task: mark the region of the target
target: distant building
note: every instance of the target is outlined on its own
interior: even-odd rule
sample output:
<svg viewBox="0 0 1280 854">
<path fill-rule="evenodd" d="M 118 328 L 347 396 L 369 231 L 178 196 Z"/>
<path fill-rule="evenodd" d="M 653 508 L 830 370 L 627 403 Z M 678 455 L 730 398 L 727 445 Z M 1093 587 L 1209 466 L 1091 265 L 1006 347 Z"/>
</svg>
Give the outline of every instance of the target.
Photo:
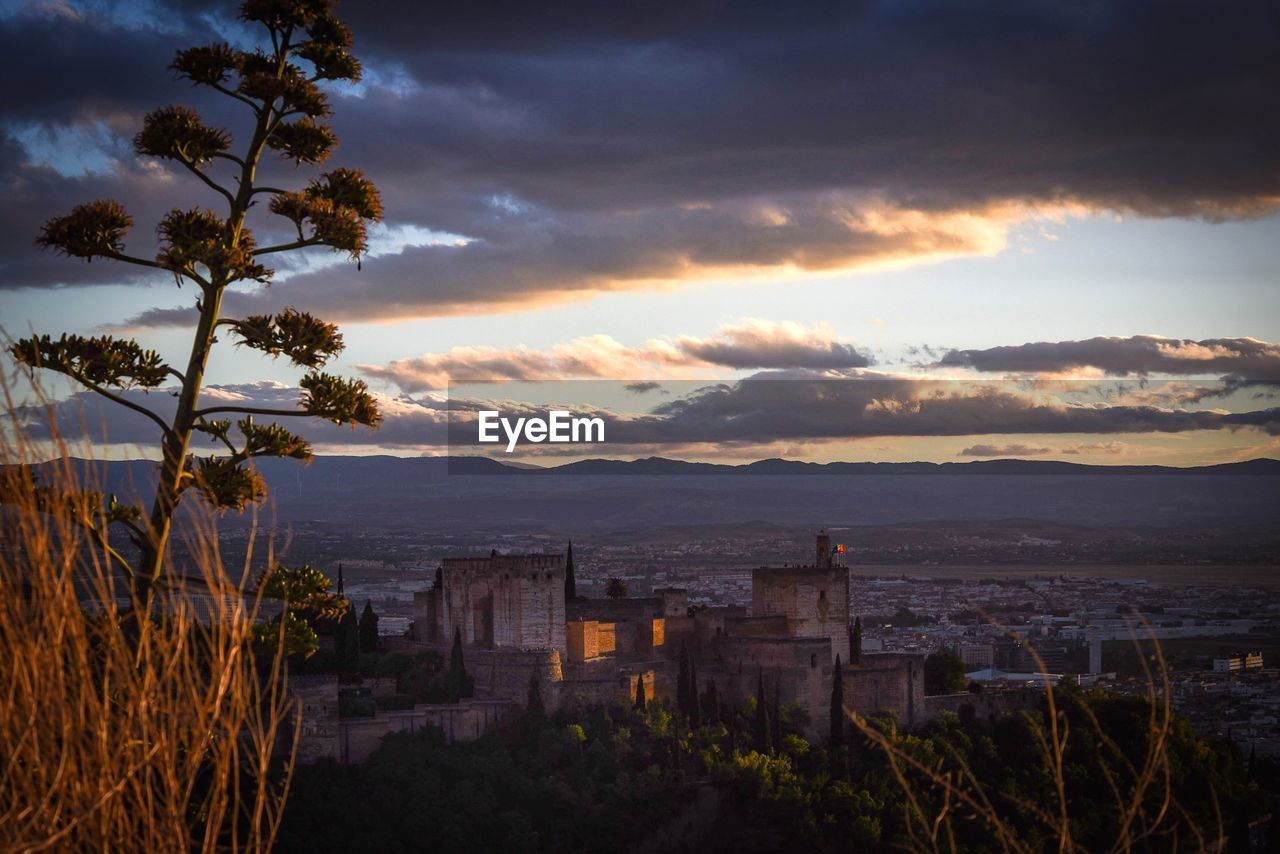
<svg viewBox="0 0 1280 854">
<path fill-rule="evenodd" d="M 991 642 L 977 642 L 961 641 L 952 645 L 952 651 L 963 663 L 967 671 L 989 669 L 994 667 L 995 648 Z"/>
<path fill-rule="evenodd" d="M 1237 672 L 1247 670 L 1260 669 L 1264 667 L 1262 652 L 1245 652 L 1229 656 L 1213 659 L 1212 668 L 1214 672 L 1223 673 Z"/>
</svg>

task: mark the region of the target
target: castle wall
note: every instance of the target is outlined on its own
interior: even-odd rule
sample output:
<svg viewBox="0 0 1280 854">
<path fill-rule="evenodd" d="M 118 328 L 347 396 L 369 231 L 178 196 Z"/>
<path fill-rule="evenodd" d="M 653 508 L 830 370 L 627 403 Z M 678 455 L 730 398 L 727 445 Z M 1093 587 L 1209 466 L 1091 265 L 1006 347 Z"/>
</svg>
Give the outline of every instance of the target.
<svg viewBox="0 0 1280 854">
<path fill-rule="evenodd" d="M 335 674 L 308 676 L 289 676 L 288 689 L 301 705 L 301 729 L 298 742 L 297 761 L 306 765 L 325 759 L 338 759 L 340 726 L 338 702 L 338 680 Z"/>
<path fill-rule="evenodd" d="M 644 597 L 646 598 L 604 599 L 589 599 L 581 598 L 566 604 L 566 612 L 568 620 L 596 620 L 602 622 L 616 622 L 633 621 L 648 617 L 661 617 L 664 612 L 664 601 L 662 597 Z"/>
<path fill-rule="evenodd" d="M 962 716 L 970 713 L 980 720 L 1004 716 L 1016 712 L 1033 711 L 1039 709 L 1044 699 L 1044 692 L 1040 689 L 1019 687 L 1005 690 L 985 690 L 979 694 L 967 693 L 931 696 L 925 698 L 923 718 L 928 721 L 945 711 Z"/>
<path fill-rule="evenodd" d="M 368 718 L 348 718 L 340 721 L 337 741 L 339 761 L 350 763 L 362 762 L 376 750 L 385 736 L 392 732 L 416 732 L 428 727 L 439 727 L 447 743 L 473 741 L 505 720 L 521 711 L 524 705 L 511 701 L 479 700 L 472 699 L 453 704 L 421 704 L 410 710 L 383 712 Z"/>
<path fill-rule="evenodd" d="M 464 653 L 464 661 L 467 672 L 473 677 L 476 696 L 480 698 L 514 698 L 524 702 L 530 683 L 536 677 L 544 687 L 563 680 L 563 662 L 559 652 L 555 650 L 478 650 L 469 650 Z"/>
<path fill-rule="evenodd" d="M 757 694 L 759 677 L 763 677 L 767 700 L 772 701 L 776 685 L 779 701 L 784 705 L 796 702 L 809 717 L 808 736 L 824 737 L 829 726 L 830 675 L 831 671 L 830 642 L 825 638 L 754 637 L 722 636 L 714 645 L 714 660 L 698 662 L 700 690 L 704 690 L 708 678 L 714 679 L 721 696 L 739 705 Z"/>
<path fill-rule="evenodd" d="M 861 665 L 844 666 L 843 687 L 846 706 L 861 714 L 883 711 L 891 712 L 905 726 L 914 726 L 926 718 L 923 669 L 924 655 L 912 653 L 864 653 Z"/>
</svg>

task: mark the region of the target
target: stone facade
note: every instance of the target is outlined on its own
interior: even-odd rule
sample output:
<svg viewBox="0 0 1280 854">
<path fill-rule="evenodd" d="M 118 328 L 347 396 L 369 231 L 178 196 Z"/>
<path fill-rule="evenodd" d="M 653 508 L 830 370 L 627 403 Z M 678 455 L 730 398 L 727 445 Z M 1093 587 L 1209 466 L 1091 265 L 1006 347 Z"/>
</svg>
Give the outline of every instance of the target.
<svg viewBox="0 0 1280 854">
<path fill-rule="evenodd" d="M 457 629 L 465 646 L 482 648 L 553 649 L 565 654 L 565 556 L 553 554 L 501 555 L 494 553 L 488 557 L 444 559 L 437 573 L 436 583 L 429 592 L 415 594 L 415 631 L 419 640 L 434 643 L 450 643 Z"/>
<path fill-rule="evenodd" d="M 343 762 L 354 763 L 362 762 L 377 749 L 384 737 L 391 732 L 415 732 L 430 727 L 439 728 L 448 744 L 475 740 L 501 722 L 519 713 L 524 705 L 508 700 L 480 700 L 472 699 L 453 704 L 420 704 L 409 710 L 381 712 L 371 717 L 342 719 L 338 729 L 336 758 Z"/>
<path fill-rule="evenodd" d="M 290 676 L 289 681 L 289 690 L 300 706 L 301 718 L 301 730 L 298 735 L 297 762 L 307 764 L 323 760 L 340 758 L 339 747 L 340 722 L 338 696 L 338 677 L 333 674 L 308 676 Z"/>
<path fill-rule="evenodd" d="M 843 662 L 849 659 L 849 577 L 847 567 L 830 565 L 801 567 L 763 567 L 754 569 L 752 579 L 752 617 L 777 616 L 785 617 L 788 624 L 787 633 L 794 637 L 823 637 L 830 640 L 833 658 L 838 654 Z"/>
</svg>

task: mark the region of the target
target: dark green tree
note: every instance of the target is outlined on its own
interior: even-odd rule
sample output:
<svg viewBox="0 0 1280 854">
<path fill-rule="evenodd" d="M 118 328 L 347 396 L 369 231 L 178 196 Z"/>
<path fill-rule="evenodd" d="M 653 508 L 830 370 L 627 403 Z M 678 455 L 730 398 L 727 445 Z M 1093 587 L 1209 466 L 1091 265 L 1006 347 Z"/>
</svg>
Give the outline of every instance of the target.
<svg viewBox="0 0 1280 854">
<path fill-rule="evenodd" d="M 276 600 L 281 603 L 281 610 L 276 616 L 255 625 L 256 639 L 259 645 L 268 647 L 281 642 L 287 654 L 299 653 L 309 657 L 319 649 L 318 639 L 314 626 L 318 621 L 335 622 L 340 625 L 351 605 L 346 598 L 331 591 L 331 582 L 324 574 L 307 564 L 300 567 L 289 567 L 278 564 L 258 578 L 258 588 L 264 598 Z"/>
<path fill-rule="evenodd" d="M 963 662 L 953 654 L 944 650 L 939 650 L 926 657 L 924 664 L 924 673 L 925 693 L 929 696 L 964 692 L 967 684 Z"/>
<path fill-rule="evenodd" d="M 531 677 L 528 690 L 526 712 L 531 722 L 540 723 L 545 720 L 546 715 L 544 703 L 541 692 L 539 675 L 536 669 Z"/>
<path fill-rule="evenodd" d="M 456 702 L 461 699 L 472 696 L 473 682 L 466 672 L 463 653 L 463 647 L 460 628 L 455 627 L 449 667 L 446 677 L 446 692 L 450 702 Z"/>
<path fill-rule="evenodd" d="M 688 718 L 691 713 L 690 690 L 691 681 L 690 660 L 686 643 L 682 641 L 679 659 L 677 679 L 677 709 L 682 716 Z"/>
<path fill-rule="evenodd" d="M 354 609 L 347 600 L 347 604 L 338 623 L 335 638 L 335 648 L 336 660 L 339 670 L 343 672 L 353 672 L 359 668 L 360 648 L 359 626 Z"/>
<path fill-rule="evenodd" d="M 845 724 L 842 667 L 839 655 L 837 655 L 835 663 L 830 704 L 830 744 L 833 749 L 843 746 L 844 742 Z"/>
<path fill-rule="evenodd" d="M 249 0 L 241 6 L 240 19 L 257 28 L 262 47 L 242 50 L 221 42 L 178 51 L 171 67 L 178 75 L 247 109 L 248 130 L 235 153 L 231 133 L 206 123 L 193 108 L 172 105 L 147 114 L 133 143 L 136 155 L 172 162 L 199 180 L 223 208 L 220 212 L 202 207 L 171 210 L 158 225 L 159 250 L 151 257 L 125 252 L 125 237 L 134 220 L 117 201 L 105 199 L 82 204 L 44 224 L 36 244 L 85 261 L 102 258 L 171 274 L 177 284 L 193 286 L 197 319 L 186 364 L 179 370 L 133 340 L 109 336 L 37 335 L 17 341 L 9 350 L 20 363 L 61 373 L 85 388 L 152 421 L 158 433 L 162 462 L 151 511 L 109 498 L 84 522 L 105 544 L 108 526 L 122 524 L 142 554 L 133 564 L 112 549 L 109 556 L 130 579 L 134 595 L 144 604 L 163 571 L 174 514 L 184 493 L 191 488 L 218 510 L 239 510 L 265 496 L 265 483 L 251 462 L 260 457 L 310 458 L 309 442 L 271 421 L 286 417 L 313 417 L 339 424 L 377 426 L 382 418 L 364 383 L 325 373 L 320 369 L 344 348 L 338 327 L 296 309 L 238 319 L 223 316 L 223 296 L 237 283 L 268 284 L 274 273 L 262 263 L 269 255 L 320 246 L 346 254 L 358 263 L 367 250 L 367 224 L 381 219 L 382 205 L 376 188 L 357 171 L 341 167 L 321 174 L 298 191 L 260 184 L 259 171 L 270 151 L 296 166 L 322 164 L 338 141 L 322 120 L 331 112 L 322 82 L 359 80 L 362 66 L 350 52 L 351 32 L 332 12 L 333 0 Z M 199 403 L 207 365 L 218 340 L 228 340 L 289 361 L 308 372 L 299 383 L 303 391 L 296 410 Z M 264 201 L 266 210 L 282 219 L 288 238 L 260 246 L 246 223 L 250 209 Z M 171 414 L 163 415 L 131 393 L 156 390 L 174 381 L 176 404 Z M 198 458 L 191 455 L 191 440 L 198 431 L 223 452 Z"/>
<path fill-rule="evenodd" d="M 767 708 L 763 680 L 762 669 L 758 669 L 758 684 L 753 731 L 753 745 L 757 752 L 767 754 L 771 752 L 769 736 L 770 732 L 769 714 Z"/>
<path fill-rule="evenodd" d="M 705 697 L 705 703 L 710 723 L 718 723 L 722 722 L 722 718 L 717 688 L 714 679 L 708 679 Z"/>
<path fill-rule="evenodd" d="M 772 706 L 770 716 L 771 747 L 775 750 L 782 750 L 782 722 L 780 696 L 780 680 L 775 680 Z"/>
<path fill-rule="evenodd" d="M 613 577 L 608 580 L 606 588 L 606 596 L 611 599 L 626 599 L 629 595 L 629 588 L 627 583 L 624 579 L 617 577 Z"/>
<path fill-rule="evenodd" d="M 862 650 L 863 630 L 860 616 L 856 616 L 850 635 L 850 644 L 849 663 L 853 665 L 857 665 L 861 664 Z"/>
<path fill-rule="evenodd" d="M 359 644 L 361 653 L 376 653 L 378 649 L 378 617 L 367 599 L 359 621 Z"/>
<path fill-rule="evenodd" d="M 635 693 L 634 708 L 638 711 L 644 712 L 647 707 L 643 674 L 640 674 L 637 678 L 636 695 Z"/>
<path fill-rule="evenodd" d="M 696 730 L 702 726 L 703 721 L 700 694 L 699 695 L 696 661 L 691 658 L 689 676 L 689 722 L 691 729 Z"/>
<path fill-rule="evenodd" d="M 577 599 L 575 568 L 572 544 L 571 539 L 568 544 L 566 563 L 565 590 L 565 597 L 566 603 Z"/>
</svg>

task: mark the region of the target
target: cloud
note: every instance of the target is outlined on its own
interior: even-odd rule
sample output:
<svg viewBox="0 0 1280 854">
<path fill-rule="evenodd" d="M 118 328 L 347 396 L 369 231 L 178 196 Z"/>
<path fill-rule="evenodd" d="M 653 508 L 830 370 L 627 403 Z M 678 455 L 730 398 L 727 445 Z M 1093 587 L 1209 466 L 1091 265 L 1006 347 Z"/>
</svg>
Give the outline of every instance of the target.
<svg viewBox="0 0 1280 854">
<path fill-rule="evenodd" d="M 362 167 L 381 186 L 392 223 L 467 238 L 466 245 L 413 245 L 370 261 L 360 273 L 345 267 L 302 272 L 270 289 L 229 294 L 228 310 L 242 313 L 291 304 L 340 320 L 402 318 L 518 309 L 624 289 L 679 286 L 711 277 L 823 272 L 1000 252 L 1016 224 L 1096 211 L 1217 219 L 1265 214 L 1280 201 L 1280 113 L 1265 107 L 1280 78 L 1273 56 L 1280 25 L 1265 0 L 1210 7 L 1189 2 L 1019 3 L 860 3 L 595 5 L 570 2 L 537 7 L 503 1 L 480 17 L 463 4 L 440 8 L 392 0 L 342 6 L 355 31 L 357 51 L 378 73 L 368 85 L 334 92 L 335 128 L 343 142 L 333 165 Z M 28 148 L 9 137 L 0 175 L 6 194 L 0 287 L 121 282 L 131 274 L 117 266 L 35 262 L 29 244 L 41 221 L 91 197 L 119 196 L 138 216 L 133 248 L 143 255 L 157 214 L 204 191 L 194 183 L 133 187 L 143 167 L 124 162 L 91 176 L 60 175 L 34 146 L 43 138 L 89 138 L 82 129 L 104 127 L 127 139 L 147 109 L 189 99 L 213 120 L 243 133 L 243 115 L 163 74 L 175 45 L 241 36 L 230 6 L 195 3 L 114 6 L 109 13 L 10 15 L 0 30 L 0 58 L 6 78 L 33 82 L 4 91 L 3 115 L 27 129 Z M 187 323 L 189 314 L 162 308 L 133 318 L 139 324 Z M 298 182 L 293 170 L 268 163 L 263 177 Z M 254 229 L 279 228 L 255 211 Z"/>
<path fill-rule="evenodd" d="M 1065 455 L 1077 455 L 1089 453 L 1115 455 L 1125 453 L 1127 446 L 1121 442 L 1080 444 L 1061 448 L 1058 452 Z"/>
<path fill-rule="evenodd" d="M 446 352 L 394 361 L 385 366 L 363 365 L 358 367 L 366 376 L 386 381 L 409 393 L 445 388 L 452 381 L 540 381 L 579 378 L 621 379 L 653 376 L 670 377 L 689 376 L 709 368 L 789 368 L 842 371 L 870 366 L 872 357 L 849 343 L 838 340 L 827 323 L 808 328 L 796 323 L 748 319 L 724 326 L 708 337 L 683 336 L 651 340 L 637 347 L 626 347 L 608 335 L 588 336 L 541 351 L 528 348 L 456 347 Z"/>
<path fill-rule="evenodd" d="M 1250 380 L 1280 380 L 1280 344 L 1245 337 L 1209 339 L 1199 341 L 1140 335 L 1128 337 L 1097 337 L 1078 341 L 1040 342 L 973 350 L 950 350 L 936 364 L 943 367 L 965 367 L 984 372 L 1058 374 L 1093 370 L 1111 376 L 1145 376 L 1153 374 L 1193 375 L 1223 375 Z"/>
<path fill-rule="evenodd" d="M 1051 453 L 1051 449 L 1047 447 L 1037 447 L 1024 444 L 995 445 L 990 444 L 978 444 L 964 448 L 957 456 L 982 457 L 1002 457 L 1033 456 Z"/>
<path fill-rule="evenodd" d="M 1069 434 L 1100 437 L 1098 442 L 1078 444 L 1075 452 L 1119 453 L 1121 435 L 1255 429 L 1272 436 L 1280 435 L 1280 408 L 1235 412 L 1092 403 L 1085 406 L 1010 386 L 889 379 L 836 380 L 797 372 L 770 372 L 740 381 L 712 384 L 677 398 L 665 399 L 642 414 L 625 414 L 571 401 L 488 398 L 400 397 L 377 395 L 386 416 L 381 430 L 352 429 L 305 419 L 286 418 L 286 425 L 332 453 L 366 448 L 428 450 L 468 455 L 493 449 L 477 444 L 476 412 L 494 408 L 509 418 L 544 416 L 549 408 L 565 408 L 580 416 L 599 417 L 606 422 L 606 444 L 597 451 L 602 455 L 628 454 L 632 449 L 677 455 L 733 446 L 771 457 L 787 446 L 875 437 L 1003 436 Z M 64 435 L 104 438 L 106 444 L 156 448 L 158 431 L 148 420 L 85 392 L 56 403 L 53 411 Z M 209 386 L 201 397 L 204 406 L 229 405 L 294 409 L 300 390 L 276 382 Z M 961 453 L 966 456 L 1047 454 L 1050 449 L 1014 441 L 975 444 Z M 126 395 L 168 417 L 175 399 L 163 390 L 150 393 L 130 392 Z M 36 441 L 50 435 L 41 410 L 27 413 L 29 435 Z M 194 453 L 214 453 L 218 448 L 198 438 Z"/>
<path fill-rule="evenodd" d="M 634 394 L 645 394 L 652 391 L 661 391 L 662 389 L 661 383 L 650 381 L 638 381 L 624 384 L 623 389 Z M 667 394 L 668 392 L 662 391 L 662 393 Z"/>
<path fill-rule="evenodd" d="M 637 441 L 652 441 L 656 433 L 678 441 L 828 440 L 878 436 L 942 436 L 1081 433 L 1100 435 L 1131 433 L 1180 433 L 1199 430 L 1255 428 L 1280 434 L 1280 408 L 1236 412 L 1112 404 L 1099 400 L 1080 404 L 1053 394 L 1025 391 L 1016 384 L 982 384 L 893 378 L 844 380 L 804 376 L 800 373 L 770 372 L 735 382 L 713 385 L 654 407 L 653 416 L 625 424 L 610 435 L 635 435 Z"/>
</svg>

